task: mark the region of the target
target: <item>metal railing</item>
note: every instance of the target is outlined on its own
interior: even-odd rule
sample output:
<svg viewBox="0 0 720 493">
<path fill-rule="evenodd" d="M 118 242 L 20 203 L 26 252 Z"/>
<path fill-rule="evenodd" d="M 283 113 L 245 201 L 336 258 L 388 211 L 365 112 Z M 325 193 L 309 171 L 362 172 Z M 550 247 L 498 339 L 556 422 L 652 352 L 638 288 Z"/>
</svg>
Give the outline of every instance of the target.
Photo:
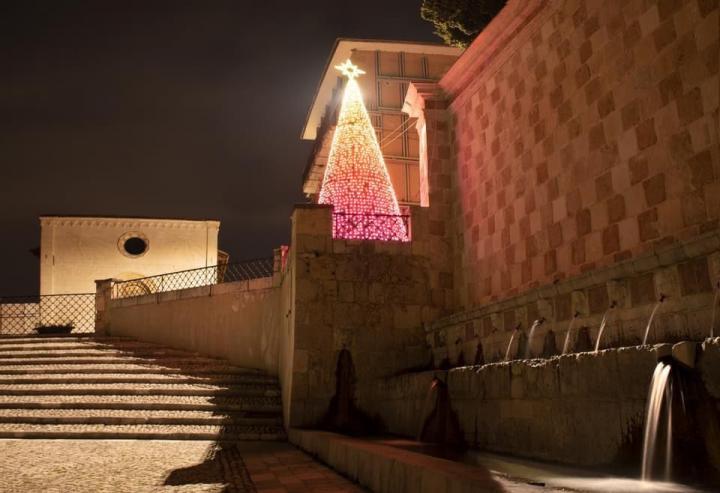
<svg viewBox="0 0 720 493">
<path fill-rule="evenodd" d="M 95 293 L 83 293 L 81 294 L 68 294 L 0 297 L 0 336 L 7 335 L 20 335 L 40 333 L 93 333 L 95 329 Z"/>
<path fill-rule="evenodd" d="M 341 212 L 333 212 L 333 238 L 346 239 L 393 241 L 409 242 L 411 238 L 410 223 L 410 214 L 356 214 Z"/>
<path fill-rule="evenodd" d="M 128 298 L 145 295 L 224 283 L 254 279 L 272 276 L 274 259 L 272 257 L 239 262 L 174 272 L 117 282 L 112 287 L 112 299 Z"/>
</svg>

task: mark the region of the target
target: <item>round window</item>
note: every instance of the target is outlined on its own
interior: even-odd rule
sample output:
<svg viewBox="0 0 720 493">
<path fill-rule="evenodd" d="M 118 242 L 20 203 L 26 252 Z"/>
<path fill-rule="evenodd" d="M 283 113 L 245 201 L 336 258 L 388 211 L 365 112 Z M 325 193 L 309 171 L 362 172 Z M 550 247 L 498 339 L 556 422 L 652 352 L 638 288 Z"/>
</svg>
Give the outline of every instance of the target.
<svg viewBox="0 0 720 493">
<path fill-rule="evenodd" d="M 133 237 L 126 240 L 123 246 L 126 252 L 131 255 L 136 256 L 143 254 L 147 248 L 147 243 L 141 238 L 137 237 Z"/>
<path fill-rule="evenodd" d="M 123 255 L 130 257 L 138 257 L 144 255 L 147 251 L 149 247 L 149 243 L 146 237 L 140 233 L 134 232 L 123 234 L 119 239 L 118 244 L 118 248 Z"/>
</svg>

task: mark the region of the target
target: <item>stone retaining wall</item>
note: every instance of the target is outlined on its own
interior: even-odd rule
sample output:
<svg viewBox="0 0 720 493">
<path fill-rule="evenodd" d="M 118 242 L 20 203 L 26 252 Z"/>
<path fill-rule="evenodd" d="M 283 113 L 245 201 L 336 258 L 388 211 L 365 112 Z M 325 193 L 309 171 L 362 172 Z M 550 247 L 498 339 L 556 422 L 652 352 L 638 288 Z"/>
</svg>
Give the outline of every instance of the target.
<svg viewBox="0 0 720 493">
<path fill-rule="evenodd" d="M 642 435 L 646 398 L 659 351 L 668 350 L 666 345 L 663 349 L 648 347 L 633 347 L 607 350 L 596 353 L 582 353 L 542 360 L 530 360 L 457 368 L 447 371 L 431 371 L 412 373 L 381 380 L 374 384 L 375 397 L 371 411 L 381 417 L 389 432 L 409 437 L 417 436 L 434 403 L 429 389 L 434 376 L 447 383 L 452 409 L 456 412 L 467 443 L 471 446 L 495 452 L 578 465 L 600 465 L 614 463 L 626 449 L 632 449 L 636 455 Z M 720 338 L 704 342 L 699 354 L 697 370 L 712 398 L 720 405 Z"/>
<path fill-rule="evenodd" d="M 104 319 L 97 329 L 106 335 L 126 336 L 225 359 L 238 366 L 261 369 L 274 375 L 278 374 L 279 343 L 281 323 L 279 288 L 273 286 L 273 277 L 158 293 L 136 297 L 108 300 L 101 314 Z"/>
</svg>

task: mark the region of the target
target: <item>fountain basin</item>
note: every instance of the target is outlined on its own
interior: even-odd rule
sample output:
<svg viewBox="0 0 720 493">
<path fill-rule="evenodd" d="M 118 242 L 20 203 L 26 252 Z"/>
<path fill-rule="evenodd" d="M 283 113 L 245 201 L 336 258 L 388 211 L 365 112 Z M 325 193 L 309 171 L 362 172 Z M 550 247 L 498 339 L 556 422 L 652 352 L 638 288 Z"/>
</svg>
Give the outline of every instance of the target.
<svg viewBox="0 0 720 493">
<path fill-rule="evenodd" d="M 693 368 L 695 367 L 697 351 L 697 343 L 690 341 L 683 341 L 672 345 L 672 355 L 673 359 L 681 363 L 688 368 Z"/>
<path fill-rule="evenodd" d="M 640 473 L 648 387 L 660 356 L 666 358 L 673 353 L 669 346 L 636 346 L 558 356 L 547 359 L 520 360 L 462 367 L 440 372 L 417 372 L 380 380 L 362 388 L 361 405 L 384 422 L 388 432 L 413 438 L 424 419 L 423 410 L 429 378 L 434 374 L 446 382 L 453 410 L 457 415 L 465 440 L 469 447 L 491 452 L 582 467 L 607 467 L 631 476 Z M 707 389 L 707 400 L 716 409 L 720 405 L 720 339 L 709 339 L 697 351 L 696 368 L 688 374 Z M 720 462 L 712 458 L 714 466 L 720 472 Z"/>
</svg>

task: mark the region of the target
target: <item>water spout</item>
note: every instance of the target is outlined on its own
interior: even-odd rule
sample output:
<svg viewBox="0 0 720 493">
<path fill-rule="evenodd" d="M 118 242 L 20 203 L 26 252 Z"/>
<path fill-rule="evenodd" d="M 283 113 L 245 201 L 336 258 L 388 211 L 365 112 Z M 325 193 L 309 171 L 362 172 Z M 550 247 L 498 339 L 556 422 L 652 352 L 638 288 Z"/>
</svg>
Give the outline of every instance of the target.
<svg viewBox="0 0 720 493">
<path fill-rule="evenodd" d="M 666 297 L 664 294 L 661 294 L 660 298 L 654 307 L 649 318 L 646 328 L 643 341 L 643 345 L 647 344 L 649 333 L 654 317 L 657 311 L 661 304 L 665 301 Z"/>
<path fill-rule="evenodd" d="M 601 341 L 607 322 L 608 315 L 610 311 L 616 306 L 616 302 L 612 301 L 610 305 L 604 313 L 602 319 L 599 329 L 595 347 L 596 354 L 599 350 Z"/>
<path fill-rule="evenodd" d="M 671 365 L 660 361 L 656 367 L 651 382 L 648 397 L 644 434 L 641 479 L 648 482 L 651 478 L 652 468 L 655 458 L 658 431 L 662 408 L 663 400 L 666 399 L 666 415 L 667 423 L 665 457 L 665 479 L 669 478 L 672 459 L 672 422 L 671 418 L 672 394 L 670 387 L 670 379 Z"/>
<path fill-rule="evenodd" d="M 569 347 L 571 333 L 576 320 L 579 317 L 580 313 L 576 311 L 571 320 L 568 327 L 564 343 L 563 348 L 562 354 L 567 354 Z"/>
<path fill-rule="evenodd" d="M 526 349 L 525 350 L 525 359 L 529 359 L 531 355 L 531 346 L 534 334 L 537 327 L 543 323 L 544 323 L 545 319 L 544 317 L 539 318 L 541 319 L 536 319 L 533 323 L 529 332 Z"/>
<path fill-rule="evenodd" d="M 511 348 L 514 341 L 519 332 L 519 325 L 514 329 L 508 344 L 505 355 L 505 361 L 509 361 L 510 359 Z"/>
</svg>

